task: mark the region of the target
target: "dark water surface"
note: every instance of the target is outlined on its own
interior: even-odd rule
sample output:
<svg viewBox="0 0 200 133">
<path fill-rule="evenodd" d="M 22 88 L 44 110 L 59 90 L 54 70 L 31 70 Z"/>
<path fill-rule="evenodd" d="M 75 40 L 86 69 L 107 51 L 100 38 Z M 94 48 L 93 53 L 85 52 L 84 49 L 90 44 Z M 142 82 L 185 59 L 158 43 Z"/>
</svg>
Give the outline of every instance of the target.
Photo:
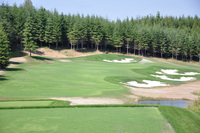
<svg viewBox="0 0 200 133">
<path fill-rule="evenodd" d="M 187 102 L 189 102 L 191 106 L 194 102 L 195 101 L 178 100 L 180 101 L 139 101 L 138 104 L 150 104 L 163 105 L 172 106 L 184 108 L 187 107 Z"/>
</svg>

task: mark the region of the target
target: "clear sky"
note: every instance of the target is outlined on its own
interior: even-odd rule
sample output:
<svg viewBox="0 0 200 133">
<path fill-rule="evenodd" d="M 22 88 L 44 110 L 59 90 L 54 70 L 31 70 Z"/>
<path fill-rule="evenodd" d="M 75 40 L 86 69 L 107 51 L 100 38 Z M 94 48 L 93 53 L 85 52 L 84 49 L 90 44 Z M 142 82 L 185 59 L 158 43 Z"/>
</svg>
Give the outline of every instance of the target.
<svg viewBox="0 0 200 133">
<path fill-rule="evenodd" d="M 129 17 L 129 18 L 133 17 L 133 18 L 146 16 L 151 14 L 155 16 L 158 10 L 160 12 L 161 16 L 176 16 L 178 17 L 183 15 L 185 16 L 189 16 L 187 15 L 193 16 L 197 15 L 200 19 L 200 0 L 32 0 L 33 5 L 37 8 L 43 7 L 51 11 L 53 11 L 55 7 L 59 13 L 63 12 L 65 14 L 71 13 L 72 14 L 76 14 L 78 13 L 86 15 L 88 14 L 91 15 L 97 15 L 108 18 L 108 19 L 112 20 L 116 20 L 117 18 L 122 19 Z M 5 2 L 3 3 L 7 3 L 12 6 L 15 2 L 18 6 L 19 5 L 24 3 L 24 0 L 0 0 L 0 3 Z"/>
</svg>

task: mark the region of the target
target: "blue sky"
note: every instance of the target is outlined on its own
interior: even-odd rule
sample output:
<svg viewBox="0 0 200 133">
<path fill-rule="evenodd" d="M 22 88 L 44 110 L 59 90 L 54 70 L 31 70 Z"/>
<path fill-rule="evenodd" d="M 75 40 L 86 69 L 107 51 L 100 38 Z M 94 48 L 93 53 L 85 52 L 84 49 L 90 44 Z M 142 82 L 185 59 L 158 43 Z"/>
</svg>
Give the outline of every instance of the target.
<svg viewBox="0 0 200 133">
<path fill-rule="evenodd" d="M 57 9 L 59 13 L 63 12 L 65 14 L 71 13 L 72 14 L 76 14 L 78 13 L 86 15 L 88 14 L 91 15 L 97 15 L 108 18 L 108 19 L 112 20 L 116 20 L 117 18 L 122 19 L 133 17 L 133 18 L 146 16 L 151 14 L 155 16 L 158 10 L 160 12 L 161 16 L 176 16 L 178 17 L 183 15 L 186 16 L 190 15 L 191 16 L 197 15 L 200 19 L 200 0 L 32 0 L 33 5 L 37 8 L 43 7 L 51 11 L 53 11 L 55 7 Z M 24 3 L 24 0 L 0 0 L 0 3 L 5 2 L 3 3 L 7 3 L 10 5 L 14 5 L 12 4 L 17 3 L 17 5 Z"/>
</svg>

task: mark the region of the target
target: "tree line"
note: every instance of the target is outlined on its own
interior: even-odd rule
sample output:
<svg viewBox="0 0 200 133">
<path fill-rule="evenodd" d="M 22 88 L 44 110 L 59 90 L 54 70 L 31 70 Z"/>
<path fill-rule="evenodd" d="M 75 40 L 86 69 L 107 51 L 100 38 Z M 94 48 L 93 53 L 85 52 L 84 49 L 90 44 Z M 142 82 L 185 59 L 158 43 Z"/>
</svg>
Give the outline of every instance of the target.
<svg viewBox="0 0 200 133">
<path fill-rule="evenodd" d="M 37 47 L 47 46 L 50 48 L 55 48 L 88 49 L 104 50 L 111 51 L 116 50 L 116 52 L 131 53 L 139 55 L 166 58 L 171 58 L 185 60 L 200 60 L 200 20 L 197 16 L 193 17 L 187 16 L 176 17 L 168 16 L 162 17 L 158 11 L 156 16 L 150 15 L 143 17 L 139 17 L 135 19 L 129 18 L 122 20 L 111 21 L 102 17 L 93 15 L 92 16 L 88 15 L 86 16 L 78 14 L 59 14 L 57 10 L 49 11 L 42 7 L 37 9 L 33 6 L 31 0 L 25 0 L 24 4 L 18 6 L 14 3 L 13 7 L 3 3 L 0 7 L 0 32 L 6 36 L 9 47 L 13 51 L 19 46 L 23 49 L 28 49 L 30 53 L 35 51 Z"/>
</svg>

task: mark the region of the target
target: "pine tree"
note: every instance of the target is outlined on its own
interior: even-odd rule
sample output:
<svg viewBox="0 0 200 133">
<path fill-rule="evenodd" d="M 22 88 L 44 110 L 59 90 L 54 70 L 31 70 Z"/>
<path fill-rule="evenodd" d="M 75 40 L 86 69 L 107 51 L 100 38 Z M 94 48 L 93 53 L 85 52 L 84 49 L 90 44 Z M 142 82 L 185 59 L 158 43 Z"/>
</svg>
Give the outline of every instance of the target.
<svg viewBox="0 0 200 133">
<path fill-rule="evenodd" d="M 71 50 L 73 47 L 73 46 L 77 45 L 79 40 L 80 40 L 80 31 L 78 29 L 78 25 L 76 22 L 73 26 L 72 31 L 68 33 L 68 37 L 71 45 Z"/>
<path fill-rule="evenodd" d="M 92 41 L 95 43 L 96 47 L 97 52 L 99 48 L 98 49 L 99 45 L 100 41 L 101 42 L 103 37 L 102 30 L 102 26 L 99 19 L 97 18 L 94 24 L 94 26 L 92 30 L 92 34 L 91 32 L 92 36 Z"/>
<path fill-rule="evenodd" d="M 58 48 L 58 44 L 61 40 L 61 35 L 62 35 L 61 31 L 60 18 L 57 11 L 55 10 L 54 9 L 54 13 L 53 26 L 53 35 L 55 40 L 52 41 L 55 42 L 56 42 L 56 50 Z"/>
<path fill-rule="evenodd" d="M 9 47 L 9 43 L 6 33 L 5 33 L 1 22 L 0 25 L 0 69 L 2 69 L 8 66 L 9 62 L 9 50 L 10 52 Z"/>
<path fill-rule="evenodd" d="M 30 57 L 31 56 L 31 52 L 35 52 L 37 47 L 36 42 L 36 30 L 35 25 L 33 19 L 30 14 L 29 12 L 29 16 L 27 18 L 25 25 L 24 33 L 23 34 L 24 38 L 23 41 L 25 49 L 25 50 L 28 49 L 30 53 Z"/>
<path fill-rule="evenodd" d="M 49 49 L 50 47 L 50 46 L 54 41 L 55 37 L 54 39 L 53 30 L 53 22 L 51 17 L 50 16 L 47 20 L 47 23 L 45 29 L 45 37 L 44 38 L 45 42 L 49 44 Z"/>
<path fill-rule="evenodd" d="M 37 23 L 38 31 L 38 38 L 40 42 L 40 46 L 42 47 L 42 43 L 46 40 L 44 40 L 45 36 L 45 28 L 47 19 L 46 16 L 46 12 L 45 8 L 40 8 L 38 12 L 38 16 L 37 14 L 38 18 L 38 25 Z"/>
</svg>

